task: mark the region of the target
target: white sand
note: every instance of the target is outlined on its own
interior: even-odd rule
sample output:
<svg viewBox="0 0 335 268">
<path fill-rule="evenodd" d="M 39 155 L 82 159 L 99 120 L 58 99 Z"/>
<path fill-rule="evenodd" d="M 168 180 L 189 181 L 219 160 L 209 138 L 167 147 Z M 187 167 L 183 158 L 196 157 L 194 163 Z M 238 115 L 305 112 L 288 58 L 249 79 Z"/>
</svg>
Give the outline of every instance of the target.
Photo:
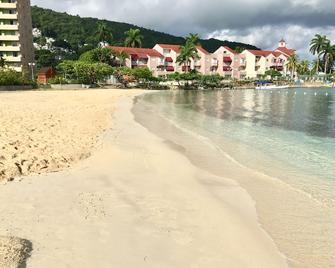
<svg viewBox="0 0 335 268">
<path fill-rule="evenodd" d="M 58 171 L 68 167 L 72 164 L 88 157 L 95 146 L 99 136 L 111 123 L 111 110 L 116 99 L 121 95 L 132 94 L 131 91 L 86 90 L 88 91 L 35 91 L 6 93 L 0 91 L 0 124 L 1 128 L 0 137 L 0 180 L 11 180 L 11 178 L 23 175 L 24 176 L 34 173 L 42 173 Z"/>
<path fill-rule="evenodd" d="M 72 169 L 55 174 L 35 176 L 0 186 L 0 235 L 23 237 L 32 241 L 34 249 L 26 267 L 42 268 L 83 267 L 182 267 L 286 267 L 286 261 L 279 253 L 273 242 L 259 226 L 253 202 L 245 191 L 232 181 L 214 176 L 193 166 L 188 159 L 178 152 L 178 147 L 164 142 L 135 122 L 130 111 L 132 99 L 128 97 L 119 102 L 114 117 L 112 130 L 106 133 L 102 148 Z M 206 185 L 211 186 L 215 185 L 215 192 L 210 191 Z"/>
</svg>

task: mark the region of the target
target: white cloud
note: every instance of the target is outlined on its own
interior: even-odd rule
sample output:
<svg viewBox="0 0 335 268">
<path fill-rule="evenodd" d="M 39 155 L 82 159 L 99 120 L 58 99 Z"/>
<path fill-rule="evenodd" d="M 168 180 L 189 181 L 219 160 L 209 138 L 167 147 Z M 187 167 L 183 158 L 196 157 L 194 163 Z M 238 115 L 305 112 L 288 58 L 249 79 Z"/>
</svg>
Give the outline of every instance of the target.
<svg viewBox="0 0 335 268">
<path fill-rule="evenodd" d="M 327 34 L 334 42 L 335 20 L 335 9 L 334 0 L 233 0 L 152 0 L 72 0 L 32 0 L 32 4 L 50 8 L 60 11 L 65 11 L 77 15 L 95 17 L 118 21 L 127 22 L 178 35 L 185 35 L 191 32 L 198 32 L 204 37 L 213 37 L 250 43 L 266 49 L 274 47 L 277 43 L 278 39 L 282 37 L 286 38 L 289 44 L 305 56 L 310 39 L 316 33 Z"/>
</svg>

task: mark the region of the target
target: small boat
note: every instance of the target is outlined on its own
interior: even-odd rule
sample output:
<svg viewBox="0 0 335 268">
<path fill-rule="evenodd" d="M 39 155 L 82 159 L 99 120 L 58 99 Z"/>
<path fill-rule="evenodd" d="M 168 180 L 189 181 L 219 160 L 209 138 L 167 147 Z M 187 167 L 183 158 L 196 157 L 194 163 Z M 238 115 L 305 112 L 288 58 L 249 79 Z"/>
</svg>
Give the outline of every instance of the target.
<svg viewBox="0 0 335 268">
<path fill-rule="evenodd" d="M 256 89 L 285 89 L 289 88 L 289 85 L 282 85 L 282 86 L 267 84 L 269 85 L 262 85 L 256 86 Z"/>
</svg>

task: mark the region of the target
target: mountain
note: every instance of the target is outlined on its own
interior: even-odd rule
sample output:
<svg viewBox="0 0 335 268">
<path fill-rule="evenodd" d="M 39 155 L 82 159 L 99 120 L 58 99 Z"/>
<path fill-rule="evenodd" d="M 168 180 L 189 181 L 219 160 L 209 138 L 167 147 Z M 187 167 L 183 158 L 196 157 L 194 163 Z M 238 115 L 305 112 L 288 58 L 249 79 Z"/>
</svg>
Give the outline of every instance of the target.
<svg viewBox="0 0 335 268">
<path fill-rule="evenodd" d="M 139 28 L 144 38 L 143 47 L 151 48 L 157 43 L 184 44 L 184 38 L 140 27 L 130 24 L 97 19 L 95 18 L 83 18 L 65 13 L 56 12 L 52 10 L 33 6 L 32 11 L 33 27 L 37 28 L 41 31 L 43 36 L 55 39 L 55 45 L 78 52 L 79 48 L 86 44 L 96 46 L 97 42 L 96 38 L 97 24 L 101 22 L 105 23 L 109 29 L 113 34 L 113 40 L 112 45 L 123 45 L 124 39 L 124 32 L 129 30 L 131 28 Z M 233 49 L 237 47 L 253 49 L 258 49 L 251 45 L 241 43 L 217 40 L 218 39 L 210 39 L 208 40 L 200 40 L 202 46 L 210 52 L 214 52 L 219 47 L 223 45 L 229 46 Z"/>
</svg>

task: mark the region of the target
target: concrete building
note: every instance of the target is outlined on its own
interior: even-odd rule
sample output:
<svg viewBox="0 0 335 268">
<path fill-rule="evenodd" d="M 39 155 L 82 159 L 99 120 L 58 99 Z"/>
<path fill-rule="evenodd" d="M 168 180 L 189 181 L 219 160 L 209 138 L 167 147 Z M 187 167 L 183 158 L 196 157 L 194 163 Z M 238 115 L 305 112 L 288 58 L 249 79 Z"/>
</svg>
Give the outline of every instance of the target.
<svg viewBox="0 0 335 268">
<path fill-rule="evenodd" d="M 222 46 L 212 54 L 212 59 L 211 74 L 218 74 L 228 79 L 242 79 L 245 74 L 245 59 L 244 55 L 236 52 L 232 49 L 226 46 Z"/>
<path fill-rule="evenodd" d="M 113 50 L 119 52 L 123 51 L 130 55 L 130 58 L 126 60 L 126 66 L 132 68 L 147 67 L 151 70 L 155 76 L 162 76 L 176 72 L 182 73 L 191 70 L 195 70 L 204 75 L 218 74 L 222 76 L 226 79 L 231 79 L 260 78 L 264 76 L 267 71 L 273 69 L 283 74 L 281 75 L 287 75 L 287 61 L 289 57 L 295 54 L 295 50 L 287 48 L 285 40 L 281 40 L 277 49 L 272 51 L 256 50 L 245 50 L 241 53 L 238 53 L 232 49 L 226 46 L 221 47 L 211 54 L 198 45 L 197 50 L 200 59 L 192 60 L 189 66 L 181 65 L 177 63 L 177 59 L 180 54 L 181 46 L 170 44 L 156 44 L 153 49 L 130 48 L 122 47 L 109 47 Z"/>
<path fill-rule="evenodd" d="M 109 46 L 109 48 L 115 52 L 125 52 L 130 56 L 125 61 L 124 65 L 132 69 L 137 68 L 143 68 L 147 67 L 152 71 L 154 76 L 160 76 L 165 74 L 165 67 L 164 56 L 154 49 L 142 48 L 119 47 L 114 46 Z"/>
<path fill-rule="evenodd" d="M 197 51 L 200 58 L 195 60 L 191 59 L 190 66 L 181 65 L 177 63 L 177 58 L 180 54 L 181 45 L 161 44 L 156 44 L 153 49 L 161 53 L 164 57 L 165 67 L 166 73 L 177 72 L 181 73 L 186 72 L 191 69 L 194 69 L 203 74 L 209 74 L 211 67 L 211 54 L 204 49 L 200 46 L 197 47 Z"/>
<path fill-rule="evenodd" d="M 244 74 L 246 78 L 259 78 L 264 75 L 267 71 L 272 69 L 278 71 L 284 76 L 288 74 L 287 68 L 287 64 L 288 58 L 296 54 L 294 49 L 287 48 L 286 43 L 283 39 L 279 41 L 279 47 L 273 51 L 255 50 L 246 50 L 241 53 L 245 60 L 245 72 Z"/>
<path fill-rule="evenodd" d="M 32 33 L 32 24 L 31 13 L 30 0 L 0 0 L 0 55 L 5 61 L 5 65 L 19 72 L 22 72 L 28 75 L 31 70 L 29 63 L 34 63 L 34 53 Z"/>
</svg>

